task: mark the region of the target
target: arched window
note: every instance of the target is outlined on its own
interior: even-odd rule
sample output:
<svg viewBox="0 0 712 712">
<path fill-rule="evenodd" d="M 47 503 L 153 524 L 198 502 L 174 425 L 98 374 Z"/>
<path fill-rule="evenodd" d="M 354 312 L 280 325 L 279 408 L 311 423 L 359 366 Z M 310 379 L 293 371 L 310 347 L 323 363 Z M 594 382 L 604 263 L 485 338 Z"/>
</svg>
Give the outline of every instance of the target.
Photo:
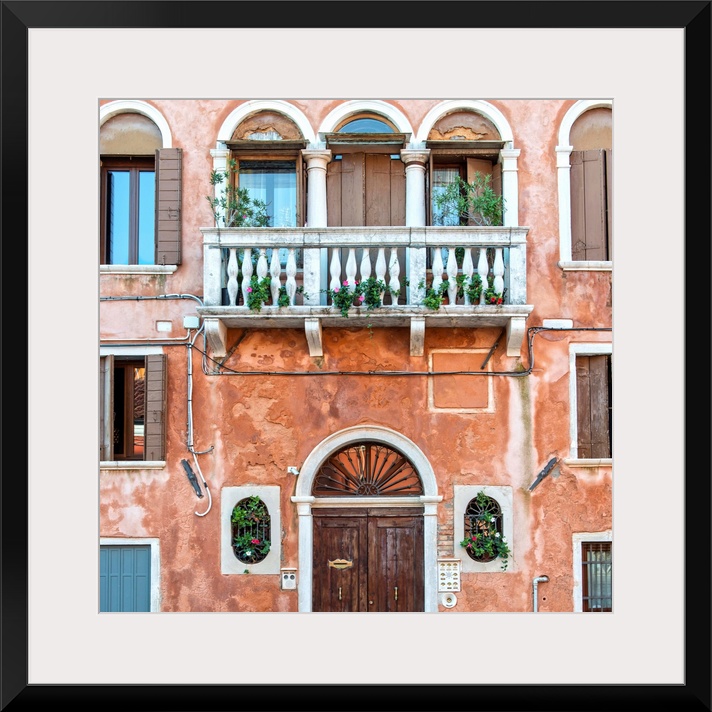
<svg viewBox="0 0 712 712">
<path fill-rule="evenodd" d="M 165 146 L 167 127 L 153 107 L 146 105 L 145 110 L 160 119 L 161 127 L 147 114 L 141 113 L 141 102 L 130 102 L 128 109 L 123 101 L 101 107 L 105 117 L 100 129 L 101 214 L 100 235 L 100 258 L 103 265 L 156 265 L 179 264 L 181 260 L 181 150 Z"/>
<path fill-rule="evenodd" d="M 419 495 L 423 493 L 422 483 L 418 474 L 411 462 L 400 452 L 381 443 L 371 442 L 361 442 L 344 447 L 331 455 L 321 466 L 315 478 L 312 491 L 312 495 L 329 497 L 340 496 L 390 496 Z"/>
<path fill-rule="evenodd" d="M 401 149 L 405 146 L 406 138 L 389 120 L 377 114 L 366 112 L 351 114 L 336 125 L 334 132 L 325 134 L 327 146 L 332 152 L 331 160 L 327 167 L 327 218 L 329 227 L 352 226 L 405 226 L 405 165 L 401 160 Z"/>
<path fill-rule="evenodd" d="M 247 564 L 255 564 L 264 560 L 271 549 L 271 520 L 267 506 L 259 496 L 255 495 L 240 500 L 234 507 L 231 514 L 231 529 L 232 547 L 235 555 L 240 562 Z"/>
<path fill-rule="evenodd" d="M 559 202 L 560 268 L 567 270 L 610 270 L 612 258 L 612 214 L 611 210 L 612 186 L 612 102 L 608 100 L 586 100 L 575 102 L 566 113 L 559 129 L 558 144 L 556 148 Z"/>
<path fill-rule="evenodd" d="M 303 173 L 301 151 L 307 143 L 297 125 L 288 117 L 276 111 L 261 111 L 247 117 L 237 125 L 227 145 L 230 149 L 232 186 L 247 189 L 250 199 L 265 202 L 269 227 L 295 227 L 302 224 L 304 211 L 303 200 L 304 193 L 301 177 Z"/>
<path fill-rule="evenodd" d="M 481 491 L 467 503 L 464 514 L 464 538 L 461 543 L 470 559 L 479 563 L 489 563 L 499 558 L 502 570 L 506 570 L 509 561 L 510 551 L 505 535 L 503 510 L 496 499 Z"/>
</svg>

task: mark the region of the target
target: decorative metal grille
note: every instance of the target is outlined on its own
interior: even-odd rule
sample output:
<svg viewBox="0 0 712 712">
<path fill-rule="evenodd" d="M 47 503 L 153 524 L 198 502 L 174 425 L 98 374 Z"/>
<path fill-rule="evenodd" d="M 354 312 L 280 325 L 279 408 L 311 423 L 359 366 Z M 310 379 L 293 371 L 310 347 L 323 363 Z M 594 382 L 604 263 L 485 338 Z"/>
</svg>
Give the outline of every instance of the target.
<svg viewBox="0 0 712 712">
<path fill-rule="evenodd" d="M 232 544 L 235 555 L 241 563 L 254 564 L 263 561 L 269 552 L 271 546 L 270 523 L 270 516 L 266 504 L 257 496 L 252 496 L 244 499 L 237 503 L 233 509 L 231 518 Z"/>
<path fill-rule="evenodd" d="M 583 588 L 582 607 L 584 612 L 612 612 L 612 542 L 583 542 L 582 547 Z"/>
<path fill-rule="evenodd" d="M 371 442 L 363 442 L 344 448 L 330 456 L 317 473 L 312 490 L 314 496 L 388 496 L 419 495 L 423 493 L 422 483 L 418 474 L 413 466 L 403 454 L 382 444 Z"/>
<path fill-rule="evenodd" d="M 502 511 L 499 503 L 492 498 L 482 494 L 476 498 L 470 501 L 465 511 L 465 534 L 470 536 L 483 534 L 485 538 L 489 538 L 496 533 L 503 537 Z M 466 548 L 469 558 L 481 563 L 489 562 L 497 558 L 497 553 L 483 553 L 478 555 L 469 548 Z"/>
</svg>

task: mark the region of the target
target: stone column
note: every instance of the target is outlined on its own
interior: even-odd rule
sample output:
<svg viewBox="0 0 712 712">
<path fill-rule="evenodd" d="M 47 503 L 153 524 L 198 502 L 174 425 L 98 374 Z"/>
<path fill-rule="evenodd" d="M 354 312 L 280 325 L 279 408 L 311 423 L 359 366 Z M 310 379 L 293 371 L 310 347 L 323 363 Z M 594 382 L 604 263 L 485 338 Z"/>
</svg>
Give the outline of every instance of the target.
<svg viewBox="0 0 712 712">
<path fill-rule="evenodd" d="M 326 168 L 331 159 L 331 151 L 324 149 L 302 150 L 302 155 L 306 163 L 308 187 L 307 192 L 307 211 L 305 227 L 312 228 L 326 228 L 327 221 Z M 320 305 L 321 275 L 321 249 L 317 247 L 304 248 L 303 260 L 304 268 L 304 305 L 315 306 Z"/>
<path fill-rule="evenodd" d="M 517 159 L 520 154 L 520 149 L 502 149 L 500 153 L 502 161 L 502 193 L 505 200 L 503 226 L 519 226 L 518 205 L 518 176 Z"/>
<path fill-rule="evenodd" d="M 330 150 L 321 149 L 311 150 L 302 150 L 302 155 L 306 163 L 308 187 L 307 194 L 307 214 L 305 227 L 327 227 L 326 170 L 327 165 L 330 161 L 332 154 Z"/>
<path fill-rule="evenodd" d="M 426 214 L 425 195 L 425 178 L 426 164 L 428 163 L 430 151 L 426 150 L 402 149 L 401 154 L 401 160 L 405 163 L 406 169 L 406 226 L 425 227 Z"/>
</svg>

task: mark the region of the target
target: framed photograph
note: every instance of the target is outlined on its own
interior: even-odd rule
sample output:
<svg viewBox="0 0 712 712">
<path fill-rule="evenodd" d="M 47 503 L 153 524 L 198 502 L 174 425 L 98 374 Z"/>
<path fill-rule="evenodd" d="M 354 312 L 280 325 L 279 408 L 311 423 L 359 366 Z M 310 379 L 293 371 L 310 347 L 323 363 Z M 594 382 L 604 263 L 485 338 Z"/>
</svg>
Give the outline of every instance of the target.
<svg viewBox="0 0 712 712">
<path fill-rule="evenodd" d="M 694 444 L 708 442 L 710 380 L 704 362 L 691 379 L 694 346 L 708 360 L 710 281 L 697 265 L 710 265 L 710 2 L 2 2 L 2 211 L 6 317 L 5 374 L 12 354 L 28 359 L 25 393 L 6 374 L 6 404 L 21 403 L 19 417 L 6 406 L 3 431 L 6 448 L 2 478 L 2 710 L 32 710 L 45 703 L 144 710 L 434 709 L 445 707 L 554 710 L 648 709 L 710 710 L 710 470 L 708 454 L 687 478 Z M 354 313 L 337 293 L 353 277 L 346 249 L 321 303 L 309 302 L 310 227 L 318 229 L 317 180 L 299 185 L 327 148 L 343 162 L 329 173 L 331 184 L 359 162 L 359 132 L 369 133 L 379 159 L 406 145 L 411 115 L 427 125 L 435 98 L 484 110 L 478 143 L 455 136 L 464 145 L 455 151 L 445 123 L 433 118 L 429 134 L 413 121 L 409 158 L 430 177 L 423 223 L 403 200 L 404 224 L 433 226 L 428 244 L 454 224 L 434 197 L 452 170 L 472 179 L 474 169 L 489 166 L 494 182 L 516 181 L 521 165 L 510 150 L 504 179 L 494 165 L 508 146 L 506 107 L 549 107 L 535 116 L 520 112 L 520 126 L 574 123 L 576 108 L 611 111 L 616 154 L 613 188 L 616 270 L 610 256 L 556 255 L 570 288 L 573 274 L 611 280 L 614 349 L 608 458 L 566 425 L 567 462 L 540 452 L 530 480 L 517 486 L 448 476 L 447 506 L 463 513 L 447 536 L 464 560 L 448 557 L 436 546 L 441 533 L 402 502 L 361 516 L 356 507 L 310 508 L 314 497 L 388 494 L 378 474 L 362 493 L 349 468 L 360 460 L 392 467 L 402 455 L 405 493 L 428 500 L 424 511 L 442 520 L 444 510 L 427 510 L 437 482 L 419 448 L 364 417 L 361 448 L 336 426 L 310 456 L 280 464 L 279 481 L 204 474 L 197 459 L 166 453 L 157 424 L 166 411 L 132 417 L 129 403 L 162 392 L 160 351 L 133 338 L 132 360 L 120 349 L 123 331 L 99 326 L 107 301 L 99 279 L 124 272 L 122 285 L 169 281 L 181 242 L 157 236 L 164 257 L 142 257 L 140 195 L 143 170 L 159 187 L 157 201 L 192 133 L 191 110 L 211 118 L 222 144 L 183 153 L 181 170 L 194 173 L 197 165 L 239 172 L 239 184 L 270 198 L 261 224 L 260 204 L 239 203 L 244 227 L 301 228 L 303 253 L 273 248 L 266 262 L 244 260 L 246 242 L 190 223 L 193 254 L 210 262 L 194 288 L 205 291 L 198 316 L 211 322 L 207 354 L 222 367 L 262 305 L 278 306 L 268 275 L 303 275 L 289 308 L 312 310 L 299 324 L 312 358 L 322 360 L 328 307 Z M 605 476 L 613 491 L 612 509 L 575 514 L 597 534 L 575 533 L 565 541 L 576 569 L 586 571 L 586 557 L 610 565 L 611 539 L 615 539 L 613 606 L 604 580 L 583 577 L 560 596 L 546 593 L 534 549 L 526 566 L 500 541 L 517 542 L 516 517 L 535 488 L 547 486 L 562 470 L 603 461 L 605 474 L 571 477 L 583 489 Z M 442 580 L 416 590 L 403 615 L 359 615 L 359 604 L 338 616 L 326 592 L 328 576 L 345 575 L 353 561 L 331 556 L 322 579 L 308 569 L 308 586 L 295 564 L 329 542 L 338 509 L 340 524 L 369 535 L 381 526 L 408 543 L 395 553 L 404 557 L 413 546 Z M 495 236 L 490 259 L 482 247 L 484 279 L 502 279 L 467 295 L 463 310 L 486 293 L 506 319 L 498 345 L 432 341 L 424 367 L 434 374 L 456 374 L 422 389 L 433 423 L 464 412 L 467 418 L 494 418 L 497 395 L 491 382 L 468 391 L 461 373 L 517 350 L 517 273 L 522 242 L 510 236 L 502 271 L 498 272 Z M 198 530 L 212 508 L 219 546 L 181 551 L 180 538 L 157 537 L 150 518 L 183 497 L 191 510 L 173 526 Z M 612 341 L 583 337 L 566 348 L 566 365 L 605 377 Z M 282 581 L 278 594 L 241 582 L 261 603 L 242 604 L 234 593 L 220 605 L 216 592 L 245 574 Z M 389 275 L 395 283 L 420 265 L 417 248 L 392 249 Z M 511 598 L 504 607 L 472 605 L 473 595 L 459 592 L 477 576 L 489 576 L 482 596 Z M 191 388 L 168 438 L 186 438 L 193 453 Z M 146 573 L 171 558 L 171 606 L 162 607 L 160 574 L 142 589 Z M 438 270 L 446 280 L 448 250 L 422 254 L 423 289 Z M 234 380 L 212 390 L 215 402 L 250 408 Z M 251 120 L 240 99 L 266 109 L 290 104 L 272 124 Z M 559 222 L 543 220 L 528 240 L 563 242 Z M 135 220 L 117 239 L 111 208 L 123 199 Z M 221 582 L 208 592 L 190 574 L 191 556 Z M 137 130 L 156 162 L 124 148 L 125 132 Z M 165 501 L 142 505 L 156 488 L 147 487 L 145 467 L 154 467 Z M 492 527 L 493 551 L 475 548 L 475 524 Z M 170 317 L 151 311 L 151 330 L 172 337 Z M 412 320 L 405 350 L 418 355 L 422 334 Z M 378 313 L 357 323 L 368 339 L 378 332 Z M 535 182 L 520 181 L 519 199 L 537 200 Z M 553 140 L 528 152 L 550 157 L 563 148 Z M 99 577 L 115 576 L 117 597 L 110 602 Z M 241 365 L 267 362 L 266 351 L 245 355 Z M 120 608 L 125 595 L 142 596 L 139 608 Z M 164 116 L 185 131 L 174 143 Z M 339 102 L 351 100 L 359 113 L 339 113 Z M 368 546 L 368 557 L 381 565 L 379 546 Z M 110 120 L 122 115 L 138 119 L 130 127 Z M 538 518 L 560 516 L 543 502 Z M 110 298 L 127 302 L 133 293 L 128 287 Z M 315 540 L 298 528 L 306 514 Z M 122 474 L 100 487 L 105 470 Z M 134 518 L 123 531 L 111 518 Z M 540 317 L 557 330 L 566 320 Z M 284 415 L 262 415 L 276 428 Z M 309 124 L 321 127 L 303 146 Z M 245 300 L 242 318 L 228 312 Z M 375 297 L 361 286 L 362 303 Z"/>
</svg>

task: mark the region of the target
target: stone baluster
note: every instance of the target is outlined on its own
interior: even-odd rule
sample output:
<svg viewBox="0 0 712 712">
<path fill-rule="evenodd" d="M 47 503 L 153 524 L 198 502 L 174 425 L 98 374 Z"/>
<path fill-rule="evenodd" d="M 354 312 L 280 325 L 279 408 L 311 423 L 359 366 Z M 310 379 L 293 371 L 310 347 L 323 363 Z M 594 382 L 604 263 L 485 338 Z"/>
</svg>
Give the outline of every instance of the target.
<svg viewBox="0 0 712 712">
<path fill-rule="evenodd" d="M 330 267 L 330 273 L 331 277 L 330 284 L 330 289 L 333 290 L 338 289 L 341 285 L 340 274 L 341 276 L 341 270 L 340 249 L 337 247 L 333 247 L 332 251 Z"/>
<path fill-rule="evenodd" d="M 454 306 L 457 302 L 457 278 L 458 270 L 455 247 L 449 247 L 446 270 L 448 277 L 448 290 L 449 304 Z"/>
<path fill-rule="evenodd" d="M 272 306 L 277 306 L 281 284 L 280 275 L 281 277 L 281 265 L 279 255 L 279 249 L 275 246 L 272 251 L 270 266 L 271 281 L 270 285 L 272 301 Z"/>
<path fill-rule="evenodd" d="M 297 268 L 295 252 L 295 248 L 289 247 L 286 266 L 286 289 L 290 306 L 294 306 L 296 297 L 296 292 L 297 288 L 296 279 Z"/>
<path fill-rule="evenodd" d="M 367 247 L 363 248 L 361 263 L 360 266 L 360 277 L 362 282 L 368 280 L 371 275 L 370 248 Z"/>
<path fill-rule="evenodd" d="M 357 266 L 355 252 L 355 248 L 351 247 L 348 250 L 348 254 L 346 264 L 346 280 L 348 283 L 348 288 L 352 293 L 355 289 Z"/>
<path fill-rule="evenodd" d="M 495 256 L 493 266 L 493 271 L 494 275 L 493 286 L 496 293 L 502 294 L 504 290 L 504 271 L 503 248 L 499 247 L 495 249 Z"/>
<path fill-rule="evenodd" d="M 442 277 L 444 269 L 443 265 L 441 249 L 440 247 L 435 247 L 434 251 L 432 267 L 432 282 L 431 286 L 434 291 L 438 291 L 443 281 Z"/>
<path fill-rule="evenodd" d="M 385 247 L 378 247 L 378 253 L 376 263 L 376 278 L 385 282 L 386 268 Z"/>
<path fill-rule="evenodd" d="M 389 270 L 390 278 L 389 285 L 392 305 L 397 305 L 400 289 L 400 283 L 399 279 L 400 271 L 401 270 L 396 247 L 392 247 L 390 250 L 390 259 Z M 381 296 L 381 302 L 383 302 L 383 293 Z"/>
<path fill-rule="evenodd" d="M 248 294 L 247 290 L 250 285 L 251 278 L 253 273 L 253 267 L 251 255 L 251 248 L 245 248 L 243 253 L 242 272 L 243 279 L 242 284 L 243 304 L 247 309 L 248 299 Z"/>
<path fill-rule="evenodd" d="M 487 281 L 488 272 L 487 249 L 481 246 L 479 255 L 477 271 L 482 281 L 483 289 L 480 299 L 480 304 L 484 303 L 484 291 L 488 286 L 488 279 Z"/>
<path fill-rule="evenodd" d="M 266 248 L 259 248 L 259 256 L 257 262 L 257 276 L 260 282 L 267 276 L 268 272 L 268 265 L 266 255 Z"/>
<path fill-rule="evenodd" d="M 471 247 L 465 247 L 464 252 L 462 269 L 462 273 L 464 277 L 464 282 L 465 286 L 469 286 L 471 284 L 474 268 L 471 251 Z M 471 302 L 466 290 L 465 292 L 464 301 L 464 305 L 471 305 Z"/>
<path fill-rule="evenodd" d="M 229 256 L 227 266 L 227 277 L 228 275 L 227 287 L 229 299 L 229 306 L 236 306 L 238 289 L 238 273 L 237 248 L 229 248 Z"/>
</svg>

